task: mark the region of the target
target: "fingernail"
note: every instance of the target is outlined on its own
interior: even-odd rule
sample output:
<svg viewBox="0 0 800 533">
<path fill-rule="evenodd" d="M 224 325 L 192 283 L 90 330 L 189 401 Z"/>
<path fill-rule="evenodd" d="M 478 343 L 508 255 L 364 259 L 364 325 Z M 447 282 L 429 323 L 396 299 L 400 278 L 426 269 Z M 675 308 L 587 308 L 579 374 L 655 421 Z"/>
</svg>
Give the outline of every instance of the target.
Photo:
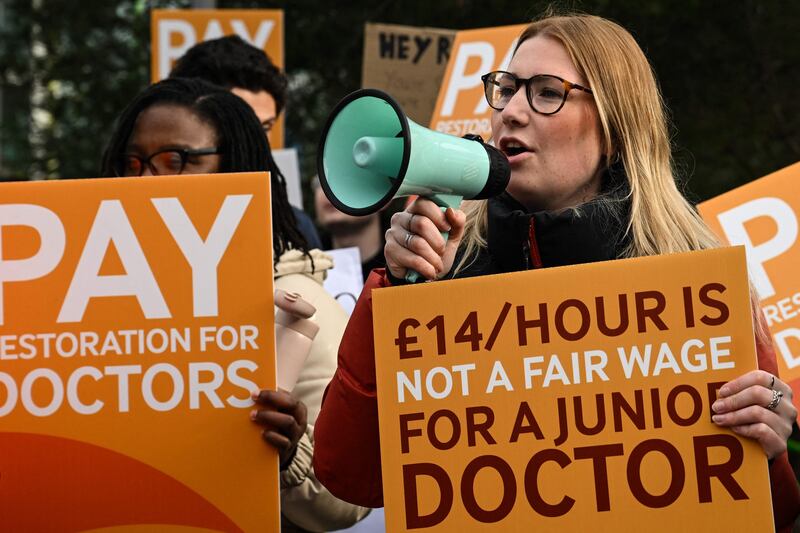
<svg viewBox="0 0 800 533">
<path fill-rule="evenodd" d="M 710 418 L 712 418 L 712 422 L 719 424 L 722 420 L 722 416 L 720 415 L 714 415 Z"/>
<path fill-rule="evenodd" d="M 730 390 L 729 387 L 725 386 L 724 386 L 719 389 L 719 394 L 722 396 L 726 396 L 728 395 Z"/>
<path fill-rule="evenodd" d="M 257 411 L 258 410 L 251 410 L 249 414 L 251 421 L 253 421 L 256 419 Z"/>
<path fill-rule="evenodd" d="M 286 300 L 290 301 L 291 302 L 295 302 L 301 297 L 300 294 L 292 292 L 286 292 L 285 295 Z"/>
<path fill-rule="evenodd" d="M 251 392 L 251 398 L 254 402 L 255 401 L 258 399 L 260 392 L 261 391 L 255 390 Z"/>
<path fill-rule="evenodd" d="M 720 412 L 723 408 L 725 403 L 720 400 L 716 400 L 712 405 L 712 410 L 716 412 Z"/>
</svg>

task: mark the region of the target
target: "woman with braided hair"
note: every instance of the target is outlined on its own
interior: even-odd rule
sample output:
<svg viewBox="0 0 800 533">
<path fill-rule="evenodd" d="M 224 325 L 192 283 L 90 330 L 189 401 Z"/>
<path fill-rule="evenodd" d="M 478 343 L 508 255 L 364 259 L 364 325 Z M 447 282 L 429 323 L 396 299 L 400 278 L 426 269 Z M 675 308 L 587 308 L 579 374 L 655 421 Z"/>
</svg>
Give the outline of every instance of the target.
<svg viewBox="0 0 800 533">
<path fill-rule="evenodd" d="M 251 107 L 243 100 L 228 90 L 195 78 L 171 78 L 150 86 L 140 93 L 121 114 L 102 159 L 102 175 L 125 177 L 161 175 L 269 171 L 271 176 L 272 218 L 275 288 L 299 293 L 317 309 L 313 319 L 320 327 L 292 394 L 281 390 L 254 391 L 253 398 L 258 405 L 251 415 L 252 421 L 264 427 L 262 435 L 266 442 L 277 449 L 280 455 L 281 517 L 282 531 L 323 531 L 348 527 L 365 516 L 370 510 L 336 499 L 318 482 L 311 467 L 313 451 L 313 424 L 318 414 L 323 391 L 336 369 L 336 351 L 347 320 L 344 310 L 322 287 L 325 271 L 332 267 L 332 259 L 317 249 L 310 249 L 297 224 L 288 200 L 284 178 L 274 161 L 263 129 Z"/>
<path fill-rule="evenodd" d="M 298 230 L 286 192 L 285 179 L 275 163 L 267 140 L 257 118 L 254 126 L 252 119 L 256 117 L 251 108 L 238 97 L 222 88 L 196 78 L 172 78 L 152 85 L 140 93 L 128 106 L 118 118 L 116 126 L 102 159 L 101 176 L 142 176 L 160 174 L 184 174 L 271 171 L 274 258 L 278 258 L 289 249 L 308 251 L 306 240 Z M 182 129 L 194 136 L 185 140 L 175 136 Z M 189 146 L 189 141 L 195 141 L 196 146 Z"/>
</svg>

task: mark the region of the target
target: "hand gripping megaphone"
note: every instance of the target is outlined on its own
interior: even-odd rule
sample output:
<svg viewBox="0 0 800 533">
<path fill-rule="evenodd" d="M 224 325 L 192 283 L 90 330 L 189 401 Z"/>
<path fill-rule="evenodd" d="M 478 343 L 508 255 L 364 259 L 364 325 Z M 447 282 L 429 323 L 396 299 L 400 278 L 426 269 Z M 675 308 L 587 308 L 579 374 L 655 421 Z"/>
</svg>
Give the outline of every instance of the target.
<svg viewBox="0 0 800 533">
<path fill-rule="evenodd" d="M 370 214 L 379 210 L 396 197 L 418 195 L 431 199 L 444 210 L 449 207 L 458 208 L 464 199 L 486 199 L 502 193 L 508 184 L 510 173 L 508 160 L 498 149 L 483 143 L 480 137 L 460 138 L 427 129 L 408 119 L 397 102 L 387 94 L 375 89 L 362 89 L 350 94 L 337 104 L 326 123 L 318 151 L 318 173 L 321 187 L 332 204 L 342 212 L 357 216 Z M 410 270 L 405 279 L 413 284 L 420 276 Z"/>
</svg>

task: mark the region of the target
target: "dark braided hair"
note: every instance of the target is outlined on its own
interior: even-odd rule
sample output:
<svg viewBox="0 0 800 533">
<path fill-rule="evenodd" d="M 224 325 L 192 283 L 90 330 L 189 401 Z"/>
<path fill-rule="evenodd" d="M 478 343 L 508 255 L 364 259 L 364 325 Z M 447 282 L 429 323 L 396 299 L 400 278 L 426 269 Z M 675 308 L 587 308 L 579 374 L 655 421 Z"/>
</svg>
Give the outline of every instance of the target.
<svg viewBox="0 0 800 533">
<path fill-rule="evenodd" d="M 238 87 L 254 92 L 267 91 L 276 102 L 276 115 L 280 114 L 284 106 L 286 98 L 287 79 L 273 63 L 264 51 L 249 44 L 237 35 L 231 35 L 198 43 L 190 48 L 176 63 L 170 73 L 169 77 L 201 78 L 228 89 Z"/>
<path fill-rule="evenodd" d="M 248 104 L 228 90 L 199 79 L 171 78 L 149 86 L 134 99 L 117 119 L 116 126 L 103 155 L 101 176 L 113 176 L 119 174 L 117 163 L 125 152 L 136 122 L 140 114 L 153 105 L 175 105 L 185 107 L 214 128 L 221 153 L 219 173 L 235 172 L 269 171 L 271 176 L 271 195 L 274 262 L 288 249 L 297 249 L 307 254 L 309 245 L 299 229 L 287 196 L 285 179 L 273 160 L 268 141 L 254 112 Z"/>
</svg>

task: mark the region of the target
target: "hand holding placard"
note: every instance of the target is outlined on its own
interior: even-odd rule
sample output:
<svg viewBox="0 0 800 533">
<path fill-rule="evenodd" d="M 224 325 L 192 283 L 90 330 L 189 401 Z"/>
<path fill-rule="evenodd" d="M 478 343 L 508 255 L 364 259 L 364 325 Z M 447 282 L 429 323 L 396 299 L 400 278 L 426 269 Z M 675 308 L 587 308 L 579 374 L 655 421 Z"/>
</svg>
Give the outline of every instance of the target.
<svg viewBox="0 0 800 533">
<path fill-rule="evenodd" d="M 722 241 L 735 245 L 745 245 L 751 277 L 761 299 L 760 305 L 774 339 L 780 375 L 793 389 L 796 397 L 800 392 L 800 287 L 797 274 L 800 264 L 800 240 L 797 235 L 800 222 L 800 204 L 797 193 L 797 181 L 800 176 L 800 162 L 700 204 L 698 208 L 711 229 L 715 231 Z"/>
<path fill-rule="evenodd" d="M 291 462 L 300 439 L 306 431 L 307 425 L 307 409 L 304 403 L 292 397 L 290 393 L 284 390 L 262 390 L 253 392 L 252 400 L 266 409 L 253 409 L 250 414 L 251 421 L 266 428 L 262 431 L 262 438 L 279 452 L 281 470 L 286 469 Z"/>
<path fill-rule="evenodd" d="M 792 426 L 796 421 L 798 412 L 792 402 L 793 398 L 792 389 L 784 382 L 772 374 L 761 370 L 755 370 L 737 378 L 723 386 L 719 391 L 720 397 L 712 406 L 713 415 L 711 420 L 723 427 L 729 427 L 736 433 L 742 436 L 754 439 L 760 443 L 768 458 L 773 459 L 787 450 L 787 441 L 792 433 Z"/>
</svg>

